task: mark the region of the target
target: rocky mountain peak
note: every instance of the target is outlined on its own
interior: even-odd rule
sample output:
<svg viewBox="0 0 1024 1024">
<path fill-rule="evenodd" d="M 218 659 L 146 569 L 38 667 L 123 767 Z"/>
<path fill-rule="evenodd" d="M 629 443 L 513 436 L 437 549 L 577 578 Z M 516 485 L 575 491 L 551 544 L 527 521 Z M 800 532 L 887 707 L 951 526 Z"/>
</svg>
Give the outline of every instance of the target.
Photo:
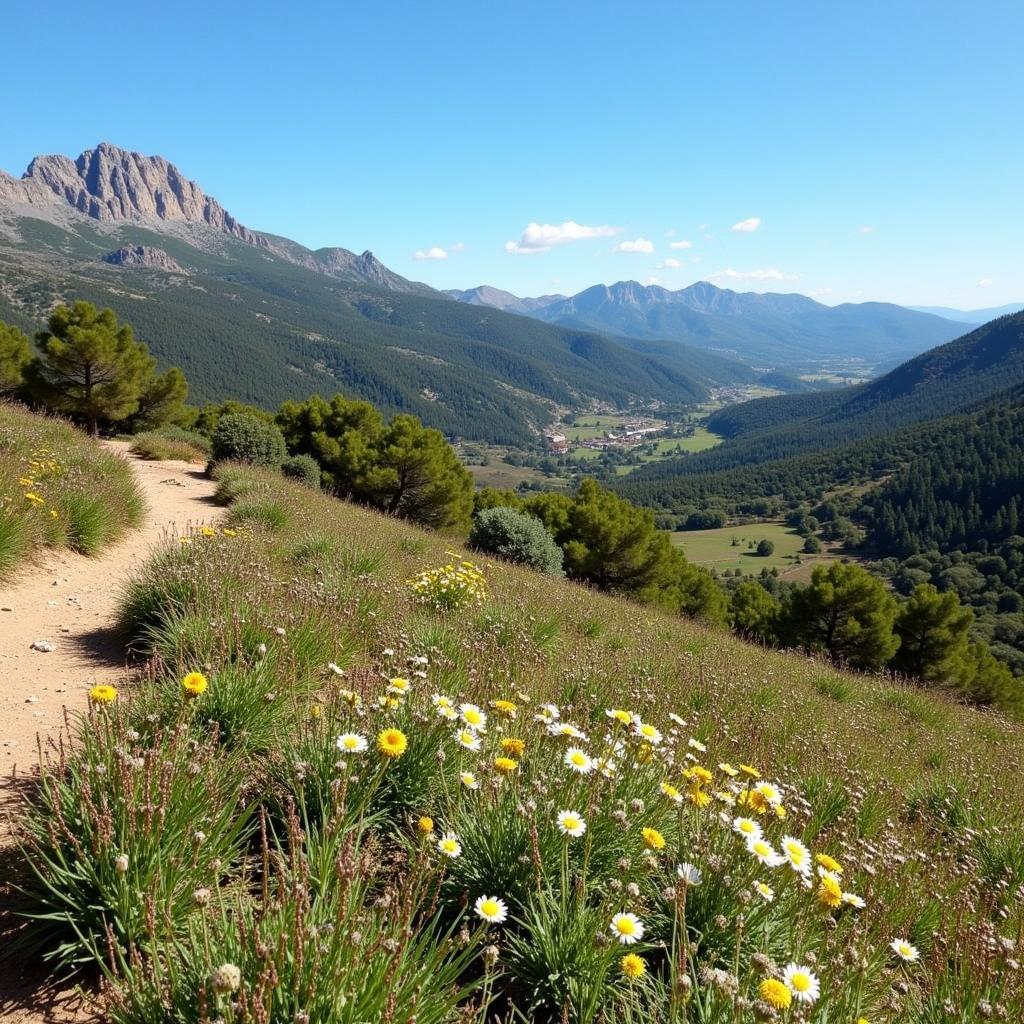
<svg viewBox="0 0 1024 1024">
<path fill-rule="evenodd" d="M 179 273 L 186 273 L 180 264 L 164 250 L 155 247 L 140 245 L 123 247 L 104 256 L 104 262 L 117 266 L 144 267 Z"/>
</svg>

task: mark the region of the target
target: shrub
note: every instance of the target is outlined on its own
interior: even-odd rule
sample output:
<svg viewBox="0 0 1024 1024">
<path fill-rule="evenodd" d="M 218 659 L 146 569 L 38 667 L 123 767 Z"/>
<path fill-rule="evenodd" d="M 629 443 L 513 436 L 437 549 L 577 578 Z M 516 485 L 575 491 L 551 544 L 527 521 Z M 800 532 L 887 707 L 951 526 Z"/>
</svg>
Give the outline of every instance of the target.
<svg viewBox="0 0 1024 1024">
<path fill-rule="evenodd" d="M 762 539 L 758 544 L 756 548 L 756 554 L 760 557 L 769 557 L 775 552 L 774 543 L 767 539 Z"/>
<path fill-rule="evenodd" d="M 244 462 L 261 466 L 280 467 L 286 456 L 286 450 L 283 436 L 276 426 L 243 414 L 230 414 L 221 418 L 212 439 L 212 457 L 214 461 L 229 460 Z"/>
<path fill-rule="evenodd" d="M 534 517 L 507 507 L 497 507 L 480 511 L 475 517 L 469 540 L 470 546 L 482 552 L 553 575 L 562 575 L 563 553 L 542 523 Z"/>
<path fill-rule="evenodd" d="M 133 437 L 130 452 L 144 459 L 157 461 L 170 460 L 179 460 L 189 462 L 203 462 L 211 453 L 211 444 L 209 439 L 198 433 L 175 426 L 168 426 L 155 430 L 142 432 Z"/>
<path fill-rule="evenodd" d="M 321 484 L 321 471 L 318 463 L 312 456 L 303 454 L 289 457 L 283 463 L 281 467 L 282 471 L 286 476 L 297 479 L 313 488 L 319 489 Z"/>
</svg>

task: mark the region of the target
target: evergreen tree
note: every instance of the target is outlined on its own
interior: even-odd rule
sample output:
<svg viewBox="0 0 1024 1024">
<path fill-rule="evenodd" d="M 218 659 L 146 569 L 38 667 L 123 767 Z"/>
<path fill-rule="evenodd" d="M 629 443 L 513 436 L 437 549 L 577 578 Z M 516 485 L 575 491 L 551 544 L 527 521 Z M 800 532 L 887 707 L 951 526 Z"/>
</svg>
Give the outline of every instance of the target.
<svg viewBox="0 0 1024 1024">
<path fill-rule="evenodd" d="M 31 349 L 28 337 L 16 327 L 0 322 L 0 396 L 14 392 L 21 386 L 25 368 L 32 358 Z"/>
<path fill-rule="evenodd" d="M 740 635 L 747 639 L 767 643 L 775 638 L 781 607 L 780 602 L 761 585 L 753 580 L 748 580 L 739 584 L 731 593 L 729 616 L 733 629 Z"/>
<path fill-rule="evenodd" d="M 188 385 L 183 372 L 177 367 L 171 367 L 165 374 L 152 376 L 141 392 L 137 410 L 130 418 L 127 425 L 132 432 L 151 429 L 169 424 L 181 425 L 186 418 L 185 405 L 188 394 Z"/>
<path fill-rule="evenodd" d="M 900 640 L 893 631 L 897 608 L 896 601 L 879 580 L 857 565 L 837 562 L 814 568 L 810 584 L 791 593 L 786 606 L 784 634 L 788 640 L 810 650 L 823 650 L 834 660 L 863 670 L 876 670 L 889 661 L 899 647 Z"/>
<path fill-rule="evenodd" d="M 155 363 L 144 344 L 136 341 L 128 324 L 119 325 L 112 309 L 98 310 L 88 302 L 76 301 L 73 306 L 59 306 L 50 314 L 48 330 L 36 336 L 40 355 L 27 366 L 26 382 L 32 395 L 47 406 L 66 412 L 84 421 L 93 436 L 97 436 L 100 419 L 115 422 L 126 418 L 138 410 L 140 397 L 154 371 Z"/>
<path fill-rule="evenodd" d="M 893 669 L 928 682 L 947 680 L 966 652 L 969 630 L 973 619 L 972 611 L 961 606 L 956 593 L 952 591 L 941 592 L 930 583 L 916 586 L 910 597 L 902 604 L 896 617 L 895 632 L 900 639 L 900 645 L 891 662 Z"/>
</svg>

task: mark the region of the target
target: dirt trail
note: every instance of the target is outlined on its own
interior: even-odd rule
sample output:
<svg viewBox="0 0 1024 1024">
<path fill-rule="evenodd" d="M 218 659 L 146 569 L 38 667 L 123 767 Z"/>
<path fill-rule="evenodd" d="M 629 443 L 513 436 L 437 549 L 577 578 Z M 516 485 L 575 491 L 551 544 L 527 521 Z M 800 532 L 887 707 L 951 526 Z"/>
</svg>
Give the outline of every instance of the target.
<svg viewBox="0 0 1024 1024">
<path fill-rule="evenodd" d="M 143 525 L 95 559 L 64 551 L 49 552 L 17 581 L 0 586 L 0 814 L 0 846 L 4 846 L 9 835 L 8 814 L 16 805 L 17 779 L 32 775 L 37 765 L 37 734 L 46 739 L 56 735 L 63 723 L 63 707 L 84 708 L 86 692 L 98 682 L 118 683 L 125 673 L 125 656 L 114 631 L 116 608 L 123 584 L 163 538 L 218 519 L 222 511 L 211 500 L 216 485 L 204 476 L 201 467 L 181 462 L 145 462 L 127 455 L 127 442 L 104 442 L 130 459 L 148 507 Z M 66 992 L 42 999 L 35 989 L 40 977 L 21 977 L 15 963 L 0 963 L 0 1018 L 13 1024 L 42 1024 L 83 1019 Z M 36 643 L 53 648 L 47 652 L 34 649 Z"/>
</svg>

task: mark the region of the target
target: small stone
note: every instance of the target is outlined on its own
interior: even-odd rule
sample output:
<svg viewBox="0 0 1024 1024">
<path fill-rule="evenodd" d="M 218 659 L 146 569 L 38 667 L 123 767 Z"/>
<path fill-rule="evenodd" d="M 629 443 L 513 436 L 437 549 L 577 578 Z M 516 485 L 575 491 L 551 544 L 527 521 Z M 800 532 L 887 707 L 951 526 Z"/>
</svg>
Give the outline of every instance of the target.
<svg viewBox="0 0 1024 1024">
<path fill-rule="evenodd" d="M 40 702 L 40 698 L 36 696 L 30 696 L 25 698 L 25 703 L 30 704 L 36 703 Z"/>
<path fill-rule="evenodd" d="M 48 653 L 54 650 L 53 646 L 48 640 L 36 640 L 30 645 L 30 649 L 44 653 Z"/>
<path fill-rule="evenodd" d="M 0 611 L 5 612 L 11 612 L 13 611 L 13 607 L 11 606 L 0 606 Z"/>
</svg>

